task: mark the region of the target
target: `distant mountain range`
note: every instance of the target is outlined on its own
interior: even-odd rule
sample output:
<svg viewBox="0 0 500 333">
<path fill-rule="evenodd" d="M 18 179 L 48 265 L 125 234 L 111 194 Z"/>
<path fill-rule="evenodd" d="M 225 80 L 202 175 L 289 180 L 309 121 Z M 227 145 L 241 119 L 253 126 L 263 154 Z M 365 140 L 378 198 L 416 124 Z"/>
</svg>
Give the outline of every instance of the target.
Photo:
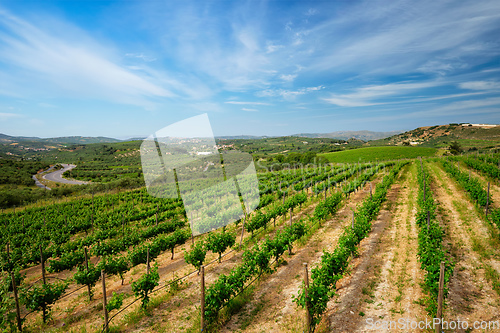
<svg viewBox="0 0 500 333">
<path fill-rule="evenodd" d="M 304 133 L 289 135 L 295 137 L 320 138 L 327 138 L 343 140 L 355 139 L 360 140 L 367 141 L 383 139 L 404 132 L 402 131 L 380 132 L 362 130 L 364 131 L 339 131 L 327 133 Z M 243 135 L 239 136 L 220 136 L 216 139 L 228 139 L 232 140 L 237 139 L 261 139 L 278 137 L 280 136 L 260 136 Z"/>
<path fill-rule="evenodd" d="M 95 137 L 73 136 L 49 138 L 14 136 L 5 135 L 0 133 L 0 144 L 4 143 L 24 142 L 28 141 L 32 142 L 62 144 L 80 144 L 103 143 L 115 143 L 117 142 L 143 140 L 145 138 L 137 137 L 122 140 L 106 137 Z M 334 139 L 347 140 L 352 138 L 365 141 L 383 139 L 403 132 L 401 131 L 384 132 L 364 131 L 335 131 L 337 132 L 325 133 L 303 133 L 291 135 L 290 136 L 298 137 L 317 138 L 330 138 Z M 241 135 L 237 136 L 218 136 L 217 139 L 239 139 L 254 140 L 277 137 L 279 136 L 262 136 Z"/>
<path fill-rule="evenodd" d="M 123 141 L 117 139 L 105 137 L 94 137 L 72 136 L 65 137 L 47 138 L 29 137 L 15 136 L 11 136 L 0 133 L 0 143 L 5 143 L 24 142 L 28 141 L 35 142 L 47 143 L 66 144 L 79 144 L 102 143 L 113 143 Z"/>
<path fill-rule="evenodd" d="M 366 141 L 376 140 L 386 138 L 404 132 L 402 131 L 379 132 L 371 131 L 364 130 L 362 131 L 338 131 L 327 133 L 302 133 L 294 135 L 295 136 L 313 138 L 328 138 L 346 140 L 353 138 L 356 139 Z"/>
</svg>

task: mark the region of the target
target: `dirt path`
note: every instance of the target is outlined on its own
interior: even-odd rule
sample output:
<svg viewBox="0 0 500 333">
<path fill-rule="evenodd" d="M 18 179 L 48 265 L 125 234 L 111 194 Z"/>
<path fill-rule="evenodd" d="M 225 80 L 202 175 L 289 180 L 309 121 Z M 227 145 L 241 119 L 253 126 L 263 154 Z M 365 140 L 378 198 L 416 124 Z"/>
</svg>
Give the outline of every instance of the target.
<svg viewBox="0 0 500 333">
<path fill-rule="evenodd" d="M 363 315 L 362 308 L 366 306 L 361 300 L 367 299 L 367 295 L 371 295 L 376 285 L 384 260 L 383 255 L 377 256 L 380 251 L 380 246 L 386 246 L 381 241 L 384 234 L 387 234 L 387 230 L 393 217 L 391 213 L 394 204 L 399 195 L 401 188 L 400 181 L 392 185 L 387 194 L 387 201 L 384 203 L 376 220 L 372 221 L 372 230 L 367 238 L 363 239 L 359 248 L 359 256 L 351 261 L 348 269 L 352 273 L 347 275 L 337 283 L 337 288 L 336 295 L 328 303 L 327 310 L 318 329 L 319 332 L 354 332 L 362 325 Z M 405 172 L 401 171 L 399 178 Z"/>
<path fill-rule="evenodd" d="M 445 242 L 450 242 L 453 258 L 456 264 L 449 286 L 448 305 L 444 313 L 445 320 L 466 320 L 471 325 L 475 320 L 483 321 L 499 320 L 500 296 L 492 289 L 492 283 L 488 279 L 488 270 L 499 271 L 498 261 L 500 253 L 500 247 L 498 247 L 498 240 L 494 240 L 489 237 L 488 226 L 479 216 L 475 207 L 469 200 L 467 195 L 444 171 L 437 163 L 430 164 L 434 180 L 431 184 L 436 200 L 439 204 L 437 212 L 439 222 L 446 227 L 446 237 Z M 466 332 L 466 330 L 457 330 L 457 332 Z"/>
<path fill-rule="evenodd" d="M 403 173 L 394 186 L 396 193 L 391 193 L 390 200 L 395 199 L 397 194 L 397 201 L 393 204 L 389 200 L 388 205 L 393 212 L 374 252 L 368 259 L 370 262 L 362 280 L 361 294 L 358 300 L 359 306 L 354 313 L 354 332 L 361 332 L 373 330 L 373 323 L 379 320 L 398 322 L 401 318 L 417 321 L 425 320 L 426 314 L 424 307 L 414 302 L 424 297 L 419 284 L 423 283 L 424 275 L 420 268 L 420 264 L 417 257 L 418 245 L 418 227 L 415 220 L 417 209 L 417 192 L 418 186 L 416 176 L 416 162 L 409 167 L 408 172 Z M 368 249 L 367 254 L 371 253 Z"/>
<path fill-rule="evenodd" d="M 279 267 L 275 273 L 261 280 L 252 296 L 251 301 L 247 303 L 239 313 L 233 316 L 220 332 L 302 332 L 304 311 L 296 306 L 291 295 L 297 295 L 299 287 L 303 281 L 304 271 L 303 263 L 308 262 L 310 267 L 314 267 L 321 257 L 323 249 L 333 250 L 342 231 L 342 227 L 351 223 L 351 210 L 369 194 L 370 187 L 367 183 L 363 189 L 351 195 L 346 204 L 334 217 L 323 223 L 322 227 L 316 231 L 307 244 L 295 249 L 292 256 L 285 255 L 286 264 Z M 375 186 L 379 179 L 371 183 Z"/>
</svg>

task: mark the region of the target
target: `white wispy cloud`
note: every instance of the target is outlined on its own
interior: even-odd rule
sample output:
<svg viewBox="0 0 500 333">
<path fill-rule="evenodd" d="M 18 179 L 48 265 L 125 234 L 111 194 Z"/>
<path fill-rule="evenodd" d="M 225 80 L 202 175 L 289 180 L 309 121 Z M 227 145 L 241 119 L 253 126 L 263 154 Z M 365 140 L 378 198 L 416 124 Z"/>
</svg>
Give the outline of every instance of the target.
<svg viewBox="0 0 500 333">
<path fill-rule="evenodd" d="M 471 81 L 469 82 L 463 82 L 459 84 L 459 87 L 463 89 L 476 90 L 500 90 L 500 82 L 492 81 Z"/>
<path fill-rule="evenodd" d="M 283 12 L 279 23 L 269 22 L 269 4 L 234 3 L 223 8 L 224 19 L 220 19 L 220 12 L 211 11 L 218 6 L 178 6 L 171 4 L 148 3 L 148 17 L 158 17 L 156 25 L 158 33 L 165 41 L 165 51 L 192 70 L 202 73 L 226 90 L 244 92 L 255 90 L 278 90 L 282 84 L 298 80 L 291 68 L 300 68 L 306 75 L 331 74 L 332 78 L 340 73 L 348 73 L 355 76 L 371 75 L 375 73 L 390 74 L 405 74 L 409 73 L 447 75 L 485 61 L 499 52 L 490 34 L 498 27 L 500 2 L 492 0 L 479 0 L 473 3 L 462 2 L 451 5 L 445 2 L 426 0 L 409 3 L 405 0 L 366 0 L 353 3 L 343 3 L 341 15 L 331 12 L 331 8 L 320 4 L 315 8 L 307 9 L 302 8 Z M 328 18 L 319 18 L 319 12 Z"/>
<path fill-rule="evenodd" d="M 418 2 L 370 0 L 353 5 L 341 16 L 337 16 L 310 29 L 310 35 L 317 44 L 318 40 L 335 40 L 335 43 L 324 43 L 312 66 L 318 70 L 359 71 L 394 73 L 406 73 L 418 69 L 426 71 L 449 71 L 458 65 L 451 61 L 447 64 L 443 59 L 461 59 L 475 63 L 487 60 L 494 54 L 499 54 L 493 32 L 498 30 L 498 24 L 500 17 L 500 2 L 492 0 L 469 2 L 451 3 L 440 1 L 418 1 Z M 491 40 L 490 44 L 484 38 Z M 477 45 L 471 48 L 471 44 Z"/>
<path fill-rule="evenodd" d="M 259 102 L 243 101 L 228 101 L 224 102 L 227 104 L 242 105 L 271 105 L 273 104 L 263 102 Z"/>
<path fill-rule="evenodd" d="M 0 112 L 0 118 L 2 121 L 6 121 L 13 118 L 20 118 L 24 117 L 24 115 L 13 113 L 6 113 Z"/>
<path fill-rule="evenodd" d="M 158 59 L 150 56 L 145 55 L 142 53 L 128 53 L 124 55 L 127 57 L 134 58 L 136 58 L 141 59 L 146 62 L 152 62 L 157 60 Z"/>
<path fill-rule="evenodd" d="M 324 86 L 320 85 L 321 86 L 309 87 L 301 88 L 297 90 L 275 89 L 268 89 L 255 93 L 259 97 L 281 97 L 287 100 L 291 100 L 295 99 L 295 97 L 309 93 L 321 90 L 325 88 Z"/>
<path fill-rule="evenodd" d="M 307 16 L 312 16 L 317 14 L 318 12 L 318 10 L 314 8 L 309 8 L 307 12 L 304 14 Z"/>
<path fill-rule="evenodd" d="M 266 49 L 266 53 L 272 53 L 277 51 L 285 47 L 283 46 L 285 45 L 276 44 L 270 41 L 267 41 Z"/>
<path fill-rule="evenodd" d="M 286 82 L 290 82 L 294 81 L 294 79 L 298 76 L 295 74 L 287 74 L 289 75 L 282 74 L 281 76 L 280 74 L 280 79 Z"/>
<path fill-rule="evenodd" d="M 429 108 L 422 110 L 410 112 L 397 112 L 393 114 L 381 115 L 374 117 L 363 118 L 364 121 L 377 122 L 393 121 L 397 120 L 406 119 L 432 118 L 447 117 L 455 117 L 459 115 L 467 115 L 471 116 L 490 114 L 498 114 L 500 106 L 500 97 L 493 97 L 491 98 L 457 101 L 448 104 Z"/>
<path fill-rule="evenodd" d="M 456 59 L 449 59 L 447 60 L 431 60 L 424 63 L 424 64 L 417 68 L 417 71 L 420 71 L 424 73 L 435 73 L 441 75 L 445 75 L 454 71 L 458 69 L 462 69 L 468 67 L 465 63 Z"/>
<path fill-rule="evenodd" d="M 61 37 L 50 31 L 28 22 L 0 9 L 0 24 L 6 31 L 0 37 L 0 65 L 8 66 L 8 75 L 17 79 L 11 82 L 20 84 L 11 88 L 18 92 L 30 89 L 30 93 L 44 92 L 50 91 L 78 97 L 88 97 L 109 100 L 114 102 L 132 104 L 143 106 L 151 104 L 151 98 L 169 98 L 177 95 L 168 86 L 158 82 L 158 78 L 153 79 L 150 75 L 139 75 L 128 70 L 116 62 L 106 49 L 77 29 L 68 29 L 73 35 Z M 18 76 L 28 72 L 28 76 Z M 173 80 L 169 79 L 172 86 Z"/>
<path fill-rule="evenodd" d="M 339 95 L 333 94 L 330 97 L 322 99 L 326 102 L 340 106 L 347 107 L 355 107 L 379 105 L 385 103 L 381 99 L 391 96 L 406 94 L 419 90 L 437 86 L 443 83 L 436 81 L 431 82 L 420 82 L 416 83 L 414 82 L 396 83 L 381 85 L 371 85 L 355 89 L 355 92 L 348 94 L 343 94 Z"/>
<path fill-rule="evenodd" d="M 243 111 L 252 112 L 257 112 L 260 110 L 249 108 L 242 108 Z"/>
<path fill-rule="evenodd" d="M 42 102 L 38 103 L 38 106 L 44 108 L 56 108 L 57 106 L 53 104 Z"/>
<path fill-rule="evenodd" d="M 455 102 L 429 110 L 412 113 L 411 115 L 414 116 L 430 115 L 435 116 L 451 115 L 462 114 L 467 114 L 488 113 L 496 111 L 498 113 L 500 110 L 498 107 L 500 107 L 500 97 L 493 97 L 489 98 L 472 100 L 459 101 Z M 499 106 L 495 108 L 490 108 L 493 106 Z"/>
</svg>

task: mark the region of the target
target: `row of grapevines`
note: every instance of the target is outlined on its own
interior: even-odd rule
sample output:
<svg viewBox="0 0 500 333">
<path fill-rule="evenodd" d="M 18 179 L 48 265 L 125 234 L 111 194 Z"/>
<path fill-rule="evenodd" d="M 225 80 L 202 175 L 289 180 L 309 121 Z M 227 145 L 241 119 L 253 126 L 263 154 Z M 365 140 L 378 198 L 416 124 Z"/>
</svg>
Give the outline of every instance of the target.
<svg viewBox="0 0 500 333">
<path fill-rule="evenodd" d="M 85 206 L 78 202 L 66 203 L 48 206 L 44 209 L 35 208 L 20 212 L 2 215 L 4 219 L 10 221 L 7 228 L 0 230 L 1 237 L 0 242 L 3 246 L 8 242 L 13 250 L 21 255 L 21 265 L 25 266 L 31 263 L 37 263 L 39 259 L 38 246 L 43 245 L 45 258 L 56 257 L 66 254 L 70 254 L 84 246 L 89 246 L 107 239 L 114 238 L 120 234 L 120 230 L 125 219 L 122 212 L 117 216 L 115 212 L 121 209 L 100 211 L 105 196 L 100 196 L 95 198 L 96 207 L 94 215 L 92 207 L 92 202 L 89 198 L 81 201 L 88 201 Z M 160 206 L 168 211 L 160 211 L 160 218 L 165 218 L 162 214 L 166 214 L 170 216 L 182 215 L 184 211 L 178 208 L 182 202 L 168 200 Z M 75 240 L 70 240 L 70 236 L 79 231 L 87 231 L 92 225 L 93 218 L 95 228 L 93 233 L 85 237 L 79 237 Z M 148 233 L 154 232 L 149 237 L 165 231 L 150 228 L 143 232 Z M 148 210 L 146 215 L 155 214 L 158 206 Z M 133 221 L 137 216 L 128 216 L 127 221 Z M 76 220 L 78 226 L 84 225 L 84 228 L 76 227 L 72 220 Z M 105 221 L 104 215 L 108 215 Z"/>
<path fill-rule="evenodd" d="M 228 232 L 223 231 L 221 232 L 213 232 L 209 234 L 206 241 L 204 240 L 197 241 L 190 251 L 186 252 L 184 256 L 185 262 L 192 265 L 198 270 L 198 274 L 205 260 L 207 251 L 211 251 L 214 253 L 218 253 L 219 257 L 218 259 L 220 264 L 221 260 L 222 253 L 235 244 L 235 236 Z"/>
<path fill-rule="evenodd" d="M 468 192 L 471 198 L 477 201 L 481 206 L 485 206 L 488 201 L 487 200 L 488 192 L 484 189 L 482 187 L 478 179 L 474 177 L 469 178 L 469 176 L 464 172 L 457 171 L 458 167 L 454 169 L 455 174 L 461 174 L 453 177 L 459 181 L 459 182 Z M 495 166 L 481 161 L 477 159 L 468 158 L 463 160 L 468 166 L 487 174 L 492 177 L 496 177 L 495 175 L 500 175 L 499 169 Z M 487 207 L 489 212 L 488 219 L 500 229 L 500 209 L 491 207 Z M 453 165 L 448 167 L 447 171 L 452 174 L 448 169 L 453 169 Z M 489 201 L 490 206 L 492 201 L 490 196 Z"/>
<path fill-rule="evenodd" d="M 471 153 L 470 157 L 471 156 L 477 159 L 480 160 L 485 161 L 483 162 L 488 163 L 498 166 L 496 167 L 500 166 L 500 154 L 498 153 L 494 154 L 490 154 L 492 155 L 486 154 L 476 154 L 476 156 L 474 157 Z"/>
<path fill-rule="evenodd" d="M 150 227 L 145 229 L 140 232 L 129 232 L 129 228 L 126 229 L 127 233 L 120 238 L 110 239 L 106 241 L 95 244 L 92 250 L 93 254 L 97 256 L 102 256 L 113 255 L 125 250 L 132 246 L 139 244 L 158 235 L 170 233 L 185 227 L 186 223 L 185 220 L 176 220 L 175 220 L 162 223 L 157 226 Z M 60 254 L 60 259 L 52 259 L 48 261 L 49 263 L 48 272 L 60 272 L 64 270 L 71 269 L 77 265 L 82 263 L 84 259 L 83 252 L 83 247 L 91 245 L 80 242 L 76 248 L 72 251 L 67 251 Z"/>
<path fill-rule="evenodd" d="M 488 199 L 488 193 L 484 189 L 478 179 L 474 177 L 469 178 L 468 174 L 459 170 L 455 165 L 448 161 L 444 160 L 443 159 L 442 164 L 447 173 L 449 173 L 454 179 L 458 181 L 461 186 L 466 190 L 470 197 L 474 200 L 481 206 L 486 206 Z M 491 197 L 490 202 L 491 204 Z"/>
<path fill-rule="evenodd" d="M 484 162 L 478 159 L 470 157 L 469 157 L 462 159 L 466 165 L 472 168 L 482 172 L 484 174 L 489 176 L 493 178 L 500 179 L 500 168 L 496 165 Z"/>
<path fill-rule="evenodd" d="M 287 248 L 291 251 L 291 245 L 293 241 L 301 237 L 305 234 L 305 224 L 299 222 L 286 227 L 283 232 L 278 232 L 273 240 L 267 238 L 262 246 L 256 245 L 251 251 L 246 251 L 243 255 L 243 263 L 234 269 L 227 275 L 221 275 L 217 281 L 211 285 L 206 295 L 206 306 L 205 315 L 209 321 L 213 321 L 217 316 L 220 310 L 236 295 L 243 290 L 245 283 L 254 276 L 271 270 L 270 265 L 272 257 L 277 261 Z M 342 197 L 342 193 L 338 192 L 319 203 L 315 210 L 315 214 L 312 218 L 312 222 L 317 221 L 325 220 L 330 214 L 334 214 L 340 206 Z M 290 207 L 299 204 L 307 199 L 306 194 L 297 194 L 285 205 Z M 256 215 L 258 220 L 270 221 L 269 217 L 262 213 Z M 192 257 L 202 258 L 200 249 L 192 252 Z M 356 179 L 350 187 L 354 189 L 363 183 Z M 367 177 L 370 177 L 379 170 L 372 170 Z M 350 175 L 355 174 L 351 170 Z M 197 265 L 201 266 L 198 260 Z M 273 213 L 270 213 L 271 218 Z"/>
<path fill-rule="evenodd" d="M 115 254 L 141 242 L 162 233 L 171 232 L 184 226 L 184 221 L 175 221 L 167 223 L 163 223 L 157 226 L 148 228 L 139 234 L 135 233 L 127 233 L 127 235 L 121 238 L 113 239 L 94 245 L 93 252 L 94 255 L 103 256 Z M 58 260 L 50 260 L 49 272 L 59 272 L 66 269 L 70 269 L 84 262 L 84 257 L 82 247 L 89 246 L 93 243 L 80 241 L 74 243 L 65 251 L 61 254 L 57 253 L 62 257 Z M 298 194 L 298 195 L 288 198 L 283 206 L 275 207 L 266 215 L 270 218 L 276 218 L 276 216 L 284 214 L 287 210 L 305 202 L 306 198 L 306 194 Z M 148 246 L 144 245 L 132 250 L 129 256 L 130 264 L 135 265 L 145 262 L 146 247 Z M 167 249 L 173 250 L 173 246 L 181 244 L 174 240 L 179 237 L 168 236 L 165 238 L 169 245 Z M 157 255 L 163 251 L 154 251 L 159 247 L 153 246 L 150 250 L 152 257 Z M 247 225 L 249 232 L 255 224 L 250 223 Z M 257 213 L 257 218 L 265 215 Z M 46 257 L 50 257 L 50 253 L 46 253 Z M 265 197 L 272 198 L 271 194 Z"/>
<path fill-rule="evenodd" d="M 355 218 L 354 229 L 350 226 L 346 227 L 339 239 L 338 244 L 333 252 L 324 251 L 319 265 L 312 269 L 310 282 L 306 298 L 305 287 L 300 288 L 298 296 L 294 300 L 298 305 L 304 308 L 307 306 L 311 317 L 311 323 L 310 330 L 313 331 L 321 319 L 321 316 L 326 309 L 328 300 L 334 295 L 336 282 L 341 279 L 347 267 L 351 254 L 357 254 L 357 246 L 363 238 L 365 238 L 371 229 L 371 220 L 377 216 L 382 203 L 385 199 L 388 188 L 390 187 L 399 171 L 406 163 L 404 162 L 396 165 L 389 174 L 384 177 L 381 183 L 376 186 L 374 194 L 363 201 L 355 214 Z"/>
<path fill-rule="evenodd" d="M 418 256 L 421 263 L 421 268 L 425 271 L 424 290 L 428 292 L 429 296 L 425 300 L 427 305 L 426 309 L 431 317 L 435 317 L 437 313 L 437 301 L 439 290 L 440 263 L 443 261 L 445 265 L 444 298 L 448 292 L 447 285 L 452 274 L 454 265 L 450 258 L 446 254 L 442 244 L 444 235 L 444 231 L 436 220 L 436 216 L 435 211 L 436 207 L 430 186 L 430 175 L 421 167 L 418 171 L 418 197 L 417 201 L 418 205 L 418 209 L 416 217 L 416 222 L 419 228 L 418 241 Z"/>
<path fill-rule="evenodd" d="M 303 193 L 299 193 L 289 197 L 285 201 L 283 205 L 278 202 L 271 207 L 266 214 L 259 210 L 256 213 L 249 222 L 245 224 L 245 229 L 253 235 L 254 231 L 262 227 L 267 228 L 267 224 L 273 219 L 281 215 L 284 215 L 288 210 L 293 209 L 307 201 L 307 195 Z"/>
<path fill-rule="evenodd" d="M 261 245 L 256 245 L 251 249 L 244 252 L 241 264 L 234 268 L 227 274 L 221 274 L 218 278 L 207 290 L 205 297 L 205 316 L 209 322 L 213 322 L 217 317 L 220 310 L 236 295 L 244 289 L 245 283 L 254 277 L 260 274 L 271 270 L 270 266 L 272 258 L 278 259 L 284 252 L 287 248 L 291 248 L 293 242 L 301 237 L 305 234 L 305 224 L 301 221 L 295 223 L 290 226 L 285 227 L 283 231 L 279 231 L 273 239 L 267 238 L 265 242 Z"/>
</svg>

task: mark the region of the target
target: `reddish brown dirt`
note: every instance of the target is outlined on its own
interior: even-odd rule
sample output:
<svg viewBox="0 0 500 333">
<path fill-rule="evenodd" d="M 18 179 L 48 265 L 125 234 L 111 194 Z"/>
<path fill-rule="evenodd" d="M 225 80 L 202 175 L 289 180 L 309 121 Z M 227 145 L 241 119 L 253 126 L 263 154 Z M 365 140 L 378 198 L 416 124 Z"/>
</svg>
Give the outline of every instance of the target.
<svg viewBox="0 0 500 333">
<path fill-rule="evenodd" d="M 386 321 L 398 323 L 401 318 L 416 321 L 425 320 L 426 314 L 424 307 L 414 302 L 423 297 L 420 285 L 423 281 L 424 275 L 420 268 L 417 256 L 418 246 L 418 227 L 415 220 L 417 209 L 416 198 L 417 194 L 416 165 L 412 163 L 407 173 L 401 175 L 394 188 L 397 192 L 397 199 L 394 203 L 390 197 L 388 204 L 392 209 L 391 217 L 381 236 L 372 256 L 368 258 L 370 262 L 363 278 L 360 298 L 356 300 L 360 303 L 357 313 L 353 310 L 355 323 L 355 332 L 364 332 L 374 330 L 372 323 Z"/>
<path fill-rule="evenodd" d="M 498 263 L 500 249 L 498 245 L 498 240 L 492 240 L 489 235 L 487 224 L 478 213 L 475 206 L 470 202 L 466 193 L 436 164 L 432 164 L 431 167 L 435 181 L 432 187 L 439 204 L 437 212 L 439 221 L 446 227 L 446 240 L 450 245 L 455 265 L 454 272 L 449 284 L 449 293 L 447 301 L 448 305 L 444 312 L 445 319 L 452 320 L 466 320 L 471 326 L 475 320 L 482 321 L 500 320 L 498 309 L 500 305 L 500 297 L 492 288 L 491 280 L 489 282 L 486 273 L 487 266 L 495 268 L 495 263 Z M 456 332 L 472 332 L 463 329 Z M 471 330 L 479 332 L 483 330 Z"/>
<path fill-rule="evenodd" d="M 282 332 L 301 331 L 305 311 L 298 309 L 293 301 L 292 296 L 297 294 L 304 277 L 304 263 L 309 263 L 309 267 L 314 267 L 321 257 L 323 249 L 328 250 L 333 249 L 342 231 L 342 227 L 351 223 L 351 210 L 369 194 L 369 185 L 367 184 L 362 190 L 352 194 L 344 207 L 331 219 L 323 223 L 322 227 L 316 231 L 307 244 L 296 249 L 291 257 L 285 256 L 287 263 L 278 268 L 275 273 L 261 280 L 257 290 L 252 296 L 252 300 L 244 306 L 244 308 L 228 322 L 220 332 L 261 332 L 265 331 L 272 332 Z M 377 179 L 373 184 L 379 183 Z"/>
<path fill-rule="evenodd" d="M 391 212 L 391 206 L 396 200 L 400 191 L 400 184 L 396 183 L 390 189 L 387 194 L 387 200 L 382 207 L 376 220 L 372 221 L 372 229 L 368 237 L 362 240 L 359 247 L 359 253 L 358 257 L 353 259 L 349 265 L 349 269 L 351 273 L 347 275 L 337 283 L 337 291 L 335 296 L 328 303 L 327 310 L 320 325 L 319 329 L 323 331 L 338 332 L 355 332 L 360 323 L 360 314 L 361 308 L 365 305 L 360 301 L 364 299 L 363 291 L 369 281 L 382 264 L 381 257 L 377 258 L 376 254 L 378 250 L 381 239 L 392 219 Z"/>
</svg>

